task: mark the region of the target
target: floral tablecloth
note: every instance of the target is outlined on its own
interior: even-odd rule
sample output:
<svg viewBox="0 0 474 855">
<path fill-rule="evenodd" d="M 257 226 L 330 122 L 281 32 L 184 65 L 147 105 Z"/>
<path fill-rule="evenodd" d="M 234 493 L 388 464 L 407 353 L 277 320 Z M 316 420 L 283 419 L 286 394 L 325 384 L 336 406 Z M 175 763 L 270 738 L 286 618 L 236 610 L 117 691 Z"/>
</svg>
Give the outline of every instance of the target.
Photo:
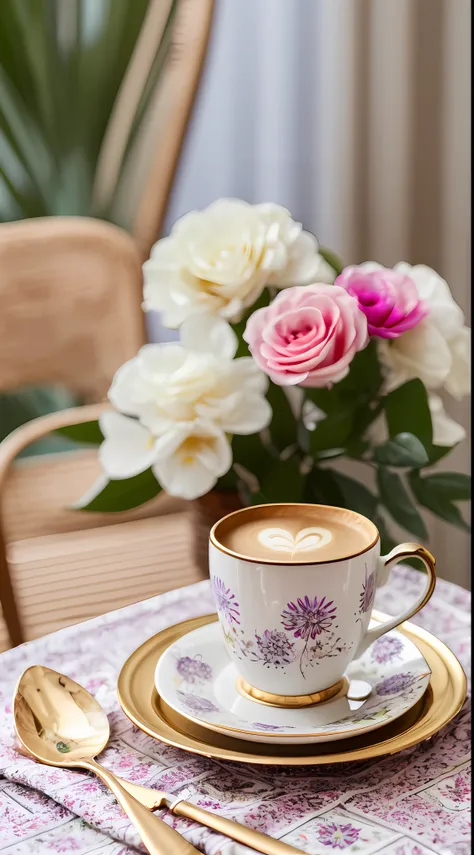
<svg viewBox="0 0 474 855">
<path fill-rule="evenodd" d="M 203 806 L 279 838 L 310 854 L 335 852 L 389 855 L 463 855 L 470 850 L 470 702 L 445 729 L 429 741 L 398 755 L 355 764 L 297 768 L 257 767 L 220 763 L 159 744 L 136 729 L 120 710 L 115 693 L 117 677 L 124 660 L 145 639 L 172 623 L 214 610 L 208 582 L 202 582 L 129 607 L 21 646 L 0 656 L 0 852 L 4 855 L 38 855 L 45 853 L 74 853 L 78 855 L 124 855 L 141 848 L 136 834 L 112 796 L 98 780 L 82 773 L 43 767 L 16 753 L 11 714 L 12 693 L 18 676 L 29 664 L 44 664 L 69 675 L 92 691 L 109 714 L 113 739 L 100 759 L 105 765 L 130 780 L 180 794 Z M 454 585 L 439 580 L 435 594 L 416 621 L 442 638 L 455 652 L 469 676 L 470 668 L 470 594 Z M 243 855 L 252 851 L 204 828 L 161 810 L 161 815 L 208 855 Z M 396 614 L 422 583 L 419 575 L 408 567 L 394 569 L 390 583 L 377 594 L 377 608 Z"/>
</svg>

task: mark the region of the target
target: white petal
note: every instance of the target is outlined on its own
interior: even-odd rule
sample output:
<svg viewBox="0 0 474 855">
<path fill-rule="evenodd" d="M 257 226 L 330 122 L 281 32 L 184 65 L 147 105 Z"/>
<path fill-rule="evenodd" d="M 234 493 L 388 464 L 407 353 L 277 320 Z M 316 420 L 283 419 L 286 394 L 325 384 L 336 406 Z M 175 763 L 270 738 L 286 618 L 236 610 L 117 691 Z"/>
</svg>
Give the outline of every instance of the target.
<svg viewBox="0 0 474 855">
<path fill-rule="evenodd" d="M 304 402 L 302 410 L 302 420 L 304 425 L 307 430 L 312 431 L 316 428 L 317 424 L 324 420 L 327 417 L 325 413 L 311 401 L 309 399 Z"/>
<path fill-rule="evenodd" d="M 434 324 L 446 339 L 451 339 L 464 325 L 464 314 L 461 308 L 454 300 L 448 283 L 432 269 L 425 265 L 412 266 L 403 262 L 395 265 L 395 269 L 409 276 L 415 283 L 419 295 L 429 309 L 429 321 Z"/>
<path fill-rule="evenodd" d="M 110 480 L 107 475 L 101 474 L 90 488 L 83 495 L 80 499 L 70 505 L 69 508 L 73 510 L 78 510 L 87 507 L 91 502 L 97 496 L 105 489 Z"/>
<path fill-rule="evenodd" d="M 379 350 L 382 360 L 391 371 L 390 388 L 394 388 L 409 379 L 419 377 L 428 388 L 438 388 L 443 384 L 451 369 L 452 358 L 450 349 L 443 336 L 430 321 L 426 318 L 414 328 L 406 332 L 398 338 L 389 343 L 385 340 L 380 342 Z"/>
<path fill-rule="evenodd" d="M 222 432 L 216 432 L 212 426 L 201 424 L 195 426 L 195 432 L 167 459 L 158 461 L 154 467 L 153 471 L 163 487 L 169 494 L 186 499 L 193 499 L 208 492 L 215 485 L 217 478 L 226 473 L 232 464 L 232 454 L 229 442 Z"/>
<path fill-rule="evenodd" d="M 270 424 L 272 417 L 272 410 L 268 401 L 263 397 L 256 395 L 242 395 L 237 406 L 234 407 L 230 413 L 224 415 L 220 423 L 223 430 L 229 433 L 243 435 L 247 435 L 259 432 Z"/>
<path fill-rule="evenodd" d="M 267 391 L 269 383 L 268 378 L 257 366 L 252 357 L 240 357 L 232 362 L 226 377 L 226 382 L 233 388 L 242 388 L 245 384 L 245 388 L 264 395 Z"/>
<path fill-rule="evenodd" d="M 320 281 L 317 277 L 319 272 L 324 276 L 325 264 L 318 252 L 318 242 L 312 234 L 302 231 L 294 242 L 289 248 L 288 261 L 284 269 L 273 274 L 269 278 L 269 284 L 284 287 L 309 284 L 316 281 Z M 330 280 L 331 283 L 334 279 L 334 271 Z"/>
<path fill-rule="evenodd" d="M 169 458 L 192 433 L 193 429 L 192 423 L 185 423 L 183 424 L 176 424 L 165 434 L 156 441 L 155 450 L 155 461 L 164 460 Z"/>
<path fill-rule="evenodd" d="M 204 495 L 214 487 L 217 481 L 217 476 L 201 463 L 196 461 L 183 467 L 176 463 L 173 457 L 168 460 L 159 462 L 153 468 L 154 475 L 168 495 L 188 500 L 192 500 Z"/>
<path fill-rule="evenodd" d="M 141 383 L 137 358 L 137 356 L 124 363 L 116 372 L 108 393 L 108 399 L 114 406 L 118 410 L 128 415 L 138 415 L 137 400 L 137 395 L 140 391 L 142 385 Z"/>
<path fill-rule="evenodd" d="M 187 422 L 191 420 L 193 416 L 193 409 L 186 405 L 180 408 L 177 401 L 174 408 L 169 412 L 167 412 L 165 406 L 159 407 L 155 402 L 151 402 L 140 407 L 140 423 L 145 427 L 156 437 L 161 437 L 174 429 L 177 421 Z M 166 402 L 162 402 L 164 406 Z"/>
<path fill-rule="evenodd" d="M 431 414 L 433 430 L 433 444 L 440 446 L 451 447 L 462 441 L 465 437 L 466 433 L 463 427 L 447 415 L 444 409 L 443 403 L 440 397 L 435 395 L 430 395 L 428 400 Z"/>
<path fill-rule="evenodd" d="M 336 272 L 326 261 L 320 253 L 318 253 L 316 258 L 313 263 L 314 265 L 314 269 L 312 275 L 311 282 L 333 284 L 336 278 Z"/>
<path fill-rule="evenodd" d="M 368 272 L 371 272 L 384 269 L 383 265 L 377 262 L 373 261 L 368 261 L 361 263 L 358 267 L 363 269 Z"/>
<path fill-rule="evenodd" d="M 203 443 L 196 455 L 196 459 L 219 477 L 225 474 L 230 468 L 232 464 L 232 452 L 230 444 L 227 438 L 224 434 L 220 434 L 211 442 Z"/>
<path fill-rule="evenodd" d="M 189 320 L 182 325 L 180 333 L 180 340 L 184 347 L 198 352 L 211 353 L 220 358 L 229 360 L 233 359 L 237 349 L 238 343 L 237 337 L 227 322 L 220 318 L 207 316 L 198 319 L 194 318 Z"/>
<path fill-rule="evenodd" d="M 129 478 L 146 470 L 151 466 L 155 458 L 155 441 L 150 432 L 135 420 L 114 412 L 106 412 L 100 417 L 99 424 L 105 438 L 99 449 L 99 457 L 102 467 L 109 478 L 117 480 Z"/>
<path fill-rule="evenodd" d="M 449 345 L 451 350 L 452 360 L 451 370 L 444 385 L 449 393 L 458 400 L 470 394 L 471 388 L 471 360 L 470 356 L 471 332 L 469 328 L 465 327 L 459 331 L 455 338 L 449 341 Z"/>
</svg>

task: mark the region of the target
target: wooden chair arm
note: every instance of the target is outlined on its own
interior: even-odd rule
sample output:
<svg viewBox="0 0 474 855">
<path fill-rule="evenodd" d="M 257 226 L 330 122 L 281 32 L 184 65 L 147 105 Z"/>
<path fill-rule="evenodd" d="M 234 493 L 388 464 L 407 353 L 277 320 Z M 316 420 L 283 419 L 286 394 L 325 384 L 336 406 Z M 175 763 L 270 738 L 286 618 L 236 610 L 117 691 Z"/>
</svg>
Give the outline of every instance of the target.
<svg viewBox="0 0 474 855">
<path fill-rule="evenodd" d="M 67 409 L 44 415 L 30 421 L 11 432 L 0 444 L 0 495 L 11 464 L 20 452 L 34 442 L 49 433 L 61 428 L 91 421 L 97 420 L 104 411 L 110 408 L 109 404 L 105 402 L 96 404 L 81 406 Z"/>
</svg>

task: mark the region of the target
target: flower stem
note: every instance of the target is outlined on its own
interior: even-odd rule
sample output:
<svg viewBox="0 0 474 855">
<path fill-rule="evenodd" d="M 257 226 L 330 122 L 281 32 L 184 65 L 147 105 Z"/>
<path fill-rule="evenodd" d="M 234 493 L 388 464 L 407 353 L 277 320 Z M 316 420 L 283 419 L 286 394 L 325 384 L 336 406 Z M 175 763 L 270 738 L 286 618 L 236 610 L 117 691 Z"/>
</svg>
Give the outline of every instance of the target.
<svg viewBox="0 0 474 855">
<path fill-rule="evenodd" d="M 303 658 L 306 652 L 309 639 L 310 635 L 308 635 L 306 639 L 305 643 L 300 659 L 300 671 L 303 677 L 305 679 L 305 675 L 302 668 Z"/>
</svg>

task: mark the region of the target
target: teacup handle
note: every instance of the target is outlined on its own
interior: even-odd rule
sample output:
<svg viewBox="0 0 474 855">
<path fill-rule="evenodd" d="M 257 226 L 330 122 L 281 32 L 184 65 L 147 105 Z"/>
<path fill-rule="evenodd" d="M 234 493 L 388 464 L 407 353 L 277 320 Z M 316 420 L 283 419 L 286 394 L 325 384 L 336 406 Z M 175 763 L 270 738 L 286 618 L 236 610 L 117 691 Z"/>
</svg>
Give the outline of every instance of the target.
<svg viewBox="0 0 474 855">
<path fill-rule="evenodd" d="M 385 585 L 388 580 L 390 568 L 403 559 L 417 557 L 424 563 L 427 571 L 427 580 L 423 591 L 417 600 L 407 610 L 375 627 L 368 629 L 362 638 L 354 658 L 360 657 L 371 644 L 380 637 L 415 615 L 418 611 L 424 607 L 432 595 L 436 584 L 435 558 L 426 548 L 419 544 L 407 542 L 396 546 L 388 555 L 379 557 L 378 562 L 376 581 L 377 588 Z"/>
</svg>

